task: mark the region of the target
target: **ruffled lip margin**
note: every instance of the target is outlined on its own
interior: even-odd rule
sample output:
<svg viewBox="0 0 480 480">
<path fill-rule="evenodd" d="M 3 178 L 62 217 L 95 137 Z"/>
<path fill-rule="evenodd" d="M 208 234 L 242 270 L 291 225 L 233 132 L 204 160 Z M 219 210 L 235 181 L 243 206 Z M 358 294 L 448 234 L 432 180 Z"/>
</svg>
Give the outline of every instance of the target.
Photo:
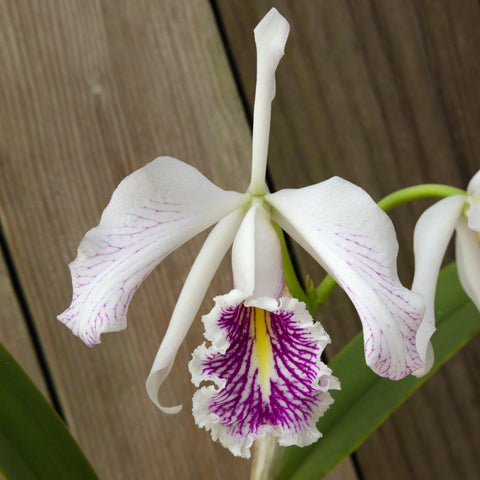
<svg viewBox="0 0 480 480">
<path fill-rule="evenodd" d="M 215 298 L 215 305 L 211 312 L 203 317 L 206 339 L 211 342 L 211 346 L 201 345 L 194 351 L 189 367 L 193 382 L 197 387 L 204 381 L 214 383 L 200 388 L 193 397 L 193 414 L 197 425 L 211 432 L 212 440 L 218 440 L 235 455 L 248 458 L 253 441 L 276 436 L 280 445 L 307 446 L 322 436 L 315 426 L 318 420 L 334 401 L 328 390 L 340 388 L 340 383 L 329 368 L 319 359 L 330 338 L 319 323 L 314 323 L 303 302 L 291 298 L 283 297 L 278 300 L 265 297 L 246 300 L 244 294 L 238 290 L 233 290 L 229 293 Z M 258 367 L 254 352 L 255 336 L 250 322 L 253 308 L 264 309 L 270 315 L 269 339 L 273 354 L 270 379 L 270 393 L 268 399 L 263 399 L 258 374 Z"/>
</svg>

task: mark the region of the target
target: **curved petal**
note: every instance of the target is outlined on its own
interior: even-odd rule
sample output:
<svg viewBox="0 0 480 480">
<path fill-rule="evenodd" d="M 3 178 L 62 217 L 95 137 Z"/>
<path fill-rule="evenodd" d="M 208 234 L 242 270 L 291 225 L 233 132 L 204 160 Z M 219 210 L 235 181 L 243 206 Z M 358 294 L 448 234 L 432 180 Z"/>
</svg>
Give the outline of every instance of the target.
<svg viewBox="0 0 480 480">
<path fill-rule="evenodd" d="M 265 296 L 279 299 L 282 294 L 284 282 L 282 253 L 279 238 L 272 225 L 269 216 L 263 207 L 257 204 L 249 209 L 235 238 L 232 250 L 232 260 L 234 288 L 243 291 L 245 298 Z"/>
<path fill-rule="evenodd" d="M 125 178 L 117 188 L 102 215 L 100 224 L 88 232 L 79 245 L 77 258 L 70 264 L 73 287 L 73 298 L 70 307 L 57 318 L 65 324 L 88 345 L 100 343 L 100 333 L 121 330 L 126 327 L 126 314 L 132 295 L 145 278 L 168 254 L 198 233 L 205 229 L 236 208 L 245 201 L 245 196 L 234 192 L 226 192 L 217 187 L 191 166 L 170 157 L 160 157 Z"/>
<path fill-rule="evenodd" d="M 458 273 L 460 281 L 464 290 L 480 311 L 480 247 L 476 233 L 468 228 L 465 218 L 461 217 L 456 226 L 457 237 L 456 240 L 456 256 Z"/>
<path fill-rule="evenodd" d="M 388 216 L 376 205 L 368 194 L 358 187 L 338 177 L 334 177 L 322 183 L 297 190 L 283 190 L 264 197 L 273 206 L 272 218 L 316 259 L 344 289 L 356 307 L 363 324 L 366 362 L 378 374 L 394 380 L 402 378 L 423 365 L 415 346 L 416 333 L 422 319 L 424 308 L 421 298 L 402 286 L 397 276 L 396 261 L 398 246 L 393 226 Z"/>
<path fill-rule="evenodd" d="M 238 209 L 219 222 L 208 236 L 191 269 L 180 294 L 169 324 L 168 328 L 157 353 L 150 373 L 146 382 L 147 391 L 152 401 L 164 412 L 173 414 L 179 412 L 183 406 L 164 407 L 159 403 L 158 392 L 161 385 L 171 370 L 176 354 L 196 315 L 210 283 L 221 261 L 232 243 L 244 214 L 243 209 Z"/>
<path fill-rule="evenodd" d="M 318 322 L 314 323 L 302 302 L 284 297 L 278 300 L 262 297 L 243 303 L 242 291 L 234 290 L 228 294 L 215 299 L 216 305 L 210 314 L 203 318 L 206 330 L 205 337 L 213 343 L 208 349 L 204 343 L 195 350 L 189 368 L 196 386 L 205 381 L 216 384 L 200 388 L 193 397 L 193 413 L 197 424 L 211 431 L 212 439 L 218 440 L 235 455 L 248 458 L 253 440 L 268 437 L 277 437 L 280 445 L 294 445 L 303 446 L 313 443 L 321 436 L 315 425 L 318 419 L 333 401 L 328 390 L 340 388 L 337 378 L 331 376 L 331 370 L 321 362 L 320 355 L 330 339 Z"/>
<path fill-rule="evenodd" d="M 411 290 L 420 295 L 424 300 L 426 309 L 424 318 L 418 331 L 416 343 L 418 352 L 425 363 L 424 367 L 413 373 L 417 376 L 422 376 L 429 371 L 433 363 L 433 348 L 429 347 L 430 339 L 435 330 L 434 304 L 437 279 L 445 252 L 463 208 L 465 197 L 461 195 L 455 195 L 439 201 L 423 212 L 416 224 L 414 235 L 415 272 Z M 430 355 L 426 354 L 430 351 Z"/>
</svg>

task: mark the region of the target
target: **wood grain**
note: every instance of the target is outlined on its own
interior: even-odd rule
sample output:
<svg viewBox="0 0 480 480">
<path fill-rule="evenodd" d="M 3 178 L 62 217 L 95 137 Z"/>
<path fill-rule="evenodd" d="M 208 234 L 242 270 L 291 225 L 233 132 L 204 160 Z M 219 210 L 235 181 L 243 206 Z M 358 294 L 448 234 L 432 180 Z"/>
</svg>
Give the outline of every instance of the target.
<svg viewBox="0 0 480 480">
<path fill-rule="evenodd" d="M 0 254 L 0 341 L 20 365 L 29 376 L 46 398 L 50 399 L 43 371 L 41 367 L 24 317 L 22 313 L 18 299 L 13 286 L 11 277 L 2 254 Z M 0 480 L 4 480 L 4 478 L 0 473 Z"/>
<path fill-rule="evenodd" d="M 363 187 L 377 200 L 393 190 L 419 183 L 446 183 L 463 188 L 480 166 L 480 97 L 478 52 L 480 48 L 480 8 L 478 2 L 388 1 L 273 1 L 272 3 L 291 23 L 291 32 L 284 57 L 278 70 L 276 96 L 273 108 L 269 163 L 269 174 L 274 188 L 299 187 L 320 181 L 333 175 L 339 175 Z M 363 479 L 441 479 L 475 478 L 480 470 L 478 455 L 480 418 L 480 390 L 478 384 L 480 339 L 476 338 L 466 347 L 400 409 L 357 452 L 358 467 Z M 254 48 L 243 41 L 251 24 L 273 5 L 270 1 L 232 2 L 217 0 L 217 6 L 230 51 L 250 110 L 253 106 L 255 55 Z M 333 339 L 330 356 L 359 330 L 358 318 L 343 292 L 334 291 L 332 306 L 320 312 L 320 319 Z M 413 268 L 411 237 L 415 220 L 429 202 L 417 202 L 392 212 L 400 243 L 399 272 L 406 285 L 410 282 Z M 294 249 L 302 272 L 320 280 L 323 274 L 302 251 Z"/>
<path fill-rule="evenodd" d="M 44 395 L 49 398 L 48 391 L 43 373 L 36 354 L 30 334 L 19 304 L 6 264 L 2 255 L 0 255 L 0 341 L 21 366 Z"/>
<path fill-rule="evenodd" d="M 128 331 L 103 337 L 103 345 L 89 350 L 54 318 L 69 304 L 71 290 L 68 266 L 84 233 L 98 222 L 101 213 L 116 185 L 124 176 L 161 154 L 170 154 L 192 164 L 223 188 L 247 188 L 250 135 L 209 4 L 205 1 L 123 1 L 50 1 L 40 2 L 1 2 L 0 24 L 0 94 L 1 216 L 6 237 L 69 425 L 102 479 L 242 479 L 248 477 L 249 463 L 235 458 L 195 425 L 190 411 L 193 388 L 186 367 L 193 349 L 202 341 L 202 326 L 197 320 L 181 351 L 163 396 L 166 404 L 185 403 L 184 411 L 173 418 L 160 413 L 147 397 L 144 383 L 183 281 L 201 242 L 198 238 L 180 249 L 145 282 L 130 306 Z M 201 311 L 206 312 L 212 307 L 211 296 L 231 290 L 231 279 L 226 264 L 213 284 Z"/>
</svg>

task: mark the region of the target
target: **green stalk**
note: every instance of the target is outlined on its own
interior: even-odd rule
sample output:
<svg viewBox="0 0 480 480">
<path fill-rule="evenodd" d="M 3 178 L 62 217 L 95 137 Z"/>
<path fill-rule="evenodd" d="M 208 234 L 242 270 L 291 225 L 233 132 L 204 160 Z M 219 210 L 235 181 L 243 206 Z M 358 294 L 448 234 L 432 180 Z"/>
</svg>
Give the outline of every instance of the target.
<svg viewBox="0 0 480 480">
<path fill-rule="evenodd" d="M 300 283 L 295 272 L 288 250 L 286 243 L 285 237 L 281 228 L 274 222 L 272 222 L 275 229 L 279 238 L 281 245 L 283 261 L 284 273 L 285 281 L 293 297 L 298 299 L 306 304 L 308 308 L 310 300 Z"/>
<path fill-rule="evenodd" d="M 405 188 L 389 194 L 378 202 L 379 207 L 386 212 L 397 206 L 407 203 L 414 200 L 425 198 L 444 198 L 455 195 L 467 195 L 467 192 L 457 188 L 445 185 L 437 184 L 424 184 Z"/>
</svg>

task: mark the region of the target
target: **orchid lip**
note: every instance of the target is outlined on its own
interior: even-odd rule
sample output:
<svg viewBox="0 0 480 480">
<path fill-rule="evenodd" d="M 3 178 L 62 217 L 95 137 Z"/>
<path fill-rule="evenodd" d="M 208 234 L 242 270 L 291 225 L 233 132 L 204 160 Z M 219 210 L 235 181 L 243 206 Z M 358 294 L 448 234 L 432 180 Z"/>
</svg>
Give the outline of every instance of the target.
<svg viewBox="0 0 480 480">
<path fill-rule="evenodd" d="M 212 382 L 217 386 L 202 386 L 193 397 L 193 411 L 197 424 L 210 430 L 214 440 L 219 440 L 236 455 L 248 458 L 253 440 L 270 436 L 277 437 L 281 445 L 295 445 L 303 446 L 311 443 L 321 436 L 314 424 L 333 401 L 328 389 L 339 389 L 339 383 L 320 359 L 321 353 L 330 339 L 319 323 L 315 324 L 302 303 L 290 298 L 273 299 L 264 297 L 246 301 L 241 291 L 233 290 L 228 294 L 215 299 L 216 305 L 210 314 L 203 317 L 207 339 L 211 341 L 211 346 L 202 345 L 194 351 L 189 367 L 193 382 L 198 386 L 205 381 Z"/>
</svg>

